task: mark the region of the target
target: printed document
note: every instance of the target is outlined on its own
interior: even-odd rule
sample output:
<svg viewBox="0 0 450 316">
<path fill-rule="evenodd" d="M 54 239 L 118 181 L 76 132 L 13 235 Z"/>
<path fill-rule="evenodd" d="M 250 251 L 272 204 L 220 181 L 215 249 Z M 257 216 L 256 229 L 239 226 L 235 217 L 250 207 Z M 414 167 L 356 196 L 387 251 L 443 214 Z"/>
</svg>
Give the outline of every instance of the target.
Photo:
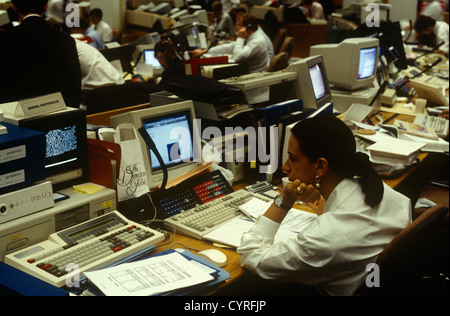
<svg viewBox="0 0 450 316">
<path fill-rule="evenodd" d="M 97 271 L 89 272 L 85 272 L 86 277 L 92 281 L 106 296 L 147 296 L 170 291 L 203 283 L 215 279 L 211 275 L 189 261 L 180 254 L 175 252 L 167 255 L 157 256 L 137 262 L 123 264 L 113 267 Z"/>
</svg>

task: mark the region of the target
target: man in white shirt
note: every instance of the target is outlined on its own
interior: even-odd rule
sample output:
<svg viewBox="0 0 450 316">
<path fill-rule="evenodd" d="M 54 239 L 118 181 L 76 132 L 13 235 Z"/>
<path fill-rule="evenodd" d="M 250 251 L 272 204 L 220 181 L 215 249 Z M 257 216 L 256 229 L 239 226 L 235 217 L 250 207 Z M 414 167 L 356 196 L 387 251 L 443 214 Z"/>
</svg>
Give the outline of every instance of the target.
<svg viewBox="0 0 450 316">
<path fill-rule="evenodd" d="M 306 16 L 308 20 L 323 19 L 321 20 L 325 19 L 323 8 L 321 4 L 312 0 L 304 0 L 302 3 L 304 16 L 305 15 Z"/>
<path fill-rule="evenodd" d="M 88 93 L 97 88 L 113 85 L 121 85 L 125 83 L 122 76 L 106 58 L 96 49 L 90 45 L 80 40 L 76 40 L 76 46 L 79 60 L 80 60 L 82 88 L 82 105 Z"/>
<path fill-rule="evenodd" d="M 91 27 L 99 33 L 105 43 L 111 42 L 113 39 L 113 32 L 111 27 L 109 24 L 102 20 L 103 14 L 101 10 L 102 9 L 97 8 L 90 10 L 89 16 L 92 24 Z"/>
<path fill-rule="evenodd" d="M 433 47 L 442 43 L 444 43 L 438 48 L 437 52 L 447 56 L 449 55 L 449 25 L 445 22 L 437 21 L 431 17 L 424 15 L 419 16 L 414 25 L 416 36 L 421 44 Z"/>
<path fill-rule="evenodd" d="M 258 24 L 256 18 L 249 14 L 245 14 L 243 18 L 243 26 L 238 32 L 236 41 L 229 43 L 213 47 L 208 50 L 208 55 L 212 56 L 231 55 L 234 62 L 239 63 L 246 63 L 249 67 L 249 72 L 252 73 L 266 71 L 270 62 L 268 55 L 267 46 L 264 38 L 258 31 Z M 192 57 L 196 57 L 204 54 L 207 50 L 195 50 L 192 52 Z"/>
</svg>

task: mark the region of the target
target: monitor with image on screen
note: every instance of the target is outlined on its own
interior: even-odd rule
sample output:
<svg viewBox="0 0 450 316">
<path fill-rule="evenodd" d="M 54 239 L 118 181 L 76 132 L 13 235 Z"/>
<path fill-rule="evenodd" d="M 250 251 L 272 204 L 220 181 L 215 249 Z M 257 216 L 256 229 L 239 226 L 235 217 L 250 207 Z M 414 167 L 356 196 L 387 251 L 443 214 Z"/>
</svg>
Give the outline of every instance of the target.
<svg viewBox="0 0 450 316">
<path fill-rule="evenodd" d="M 328 76 L 329 83 L 335 87 L 350 90 L 355 90 L 363 88 L 370 87 L 376 77 L 376 73 L 378 60 L 379 40 L 375 38 L 351 38 L 345 40 L 338 44 L 323 44 L 310 47 L 310 55 L 321 55 L 324 61 Z"/>
<path fill-rule="evenodd" d="M 41 116 L 20 120 L 18 124 L 20 126 L 39 131 L 45 133 L 46 139 L 45 172 L 46 179 L 52 182 L 54 190 L 58 190 L 89 181 L 89 169 L 86 126 L 86 112 L 80 109 L 68 108 L 64 110 Z"/>
<path fill-rule="evenodd" d="M 115 127 L 122 123 L 131 123 L 137 130 L 143 126 L 155 144 L 167 168 L 169 181 L 184 175 L 195 169 L 201 165 L 200 140 L 200 134 L 195 119 L 196 119 L 194 107 L 192 101 L 184 101 L 182 102 L 159 106 L 147 109 L 134 111 L 111 117 L 111 123 Z M 149 189 L 153 189 L 161 185 L 163 178 L 163 171 L 155 155 L 147 146 L 144 140 L 140 137 L 141 148 L 143 153 L 145 167 Z"/>
<path fill-rule="evenodd" d="M 297 73 L 297 80 L 291 91 L 291 97 L 300 98 L 303 100 L 303 108 L 308 109 L 314 109 L 318 108 L 326 103 L 331 102 L 332 98 L 328 81 L 328 77 L 322 56 L 312 56 L 292 63 L 287 67 L 287 71 L 289 71 Z"/>
</svg>

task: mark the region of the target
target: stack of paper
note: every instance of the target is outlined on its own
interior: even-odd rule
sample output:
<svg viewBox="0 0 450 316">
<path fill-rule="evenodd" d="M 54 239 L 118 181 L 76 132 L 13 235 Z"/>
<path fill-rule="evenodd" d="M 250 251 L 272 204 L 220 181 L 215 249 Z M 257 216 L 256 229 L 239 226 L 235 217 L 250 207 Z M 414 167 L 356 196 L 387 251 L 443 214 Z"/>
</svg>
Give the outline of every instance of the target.
<svg viewBox="0 0 450 316">
<path fill-rule="evenodd" d="M 214 277 L 202 268 L 188 260 L 176 251 L 162 256 L 155 256 L 148 259 L 135 262 L 122 264 L 117 266 L 97 271 L 89 272 L 85 272 L 86 277 L 97 286 L 98 289 L 108 296 L 145 296 L 163 293 L 200 284 L 214 280 Z"/>
<path fill-rule="evenodd" d="M 427 144 L 423 143 L 416 142 L 393 138 L 389 138 L 378 141 L 374 144 L 367 147 L 367 150 L 369 150 L 371 158 L 373 162 L 382 163 L 388 162 L 389 163 L 398 163 L 407 166 L 411 165 L 415 160 L 420 149 L 424 147 Z"/>
</svg>

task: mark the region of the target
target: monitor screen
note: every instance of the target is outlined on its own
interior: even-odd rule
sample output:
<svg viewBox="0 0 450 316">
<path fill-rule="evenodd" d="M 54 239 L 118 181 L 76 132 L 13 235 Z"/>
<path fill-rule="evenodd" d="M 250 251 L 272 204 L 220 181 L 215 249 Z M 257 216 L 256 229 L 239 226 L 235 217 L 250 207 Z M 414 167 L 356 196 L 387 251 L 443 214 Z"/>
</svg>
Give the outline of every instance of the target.
<svg viewBox="0 0 450 316">
<path fill-rule="evenodd" d="M 309 71 L 311 79 L 313 89 L 316 100 L 318 100 L 324 96 L 326 91 L 324 82 L 321 71 L 319 65 L 313 65 L 315 66 L 309 68 Z"/>
<path fill-rule="evenodd" d="M 198 27 L 194 25 L 185 25 L 180 27 L 172 29 L 168 37 L 170 37 L 175 45 L 178 52 L 183 53 L 186 51 L 199 48 L 201 47 L 200 38 L 200 33 Z"/>
<path fill-rule="evenodd" d="M 133 111 L 111 117 L 110 119 L 112 126 L 116 128 L 119 125 L 125 123 L 132 124 L 138 130 L 143 126 L 153 141 L 167 168 L 169 181 L 179 177 L 184 176 L 197 168 L 201 165 L 201 143 L 199 130 L 200 126 L 197 122 L 193 102 L 189 101 L 185 101 L 151 107 L 151 108 Z M 155 188 L 161 185 L 164 173 L 154 153 L 150 150 L 142 137 L 140 137 L 140 141 L 149 189 Z"/>
<path fill-rule="evenodd" d="M 74 184 L 78 184 L 83 182 L 87 182 L 89 178 L 88 165 L 87 137 L 86 132 L 86 116 L 85 111 L 74 109 L 58 112 L 44 116 L 27 119 L 20 121 L 21 126 L 36 130 L 44 133 L 46 138 L 45 171 L 46 179 L 52 181 L 54 189 L 61 189 L 69 187 Z"/>
<path fill-rule="evenodd" d="M 185 112 L 164 115 L 143 119 L 143 125 L 149 135 L 153 140 L 167 168 L 187 162 L 191 162 L 193 159 L 192 122 L 189 111 L 183 111 Z M 153 171 L 157 171 L 161 170 L 161 166 L 154 153 L 150 150 L 150 164 Z"/>
<path fill-rule="evenodd" d="M 290 72 L 295 72 L 297 75 L 297 79 L 296 84 L 292 85 L 288 93 L 290 98 L 299 98 L 303 100 L 303 109 L 315 109 L 327 103 L 332 101 L 332 98 L 327 75 L 328 71 L 325 66 L 322 56 L 316 55 L 293 62 L 285 69 Z"/>
<path fill-rule="evenodd" d="M 159 33 L 155 32 L 151 33 L 150 32 L 150 36 L 152 40 L 153 44 L 155 44 L 159 42 L 160 41 L 160 37 Z"/>
<path fill-rule="evenodd" d="M 322 56 L 328 77 L 329 84 L 333 90 L 344 90 L 351 91 L 359 89 L 366 89 L 373 86 L 373 82 L 376 78 L 378 60 L 379 40 L 376 38 L 349 38 L 337 44 L 323 44 L 315 45 L 310 47 L 310 55 L 318 55 Z"/>
<path fill-rule="evenodd" d="M 365 79 L 370 77 L 374 75 L 376 67 L 377 55 L 377 47 L 374 47 L 370 48 L 365 48 L 360 50 L 359 66 L 358 71 L 358 79 Z"/>
<path fill-rule="evenodd" d="M 158 60 L 155 56 L 155 52 L 154 49 L 147 49 L 145 50 L 144 51 L 144 58 L 145 64 L 154 66 L 153 67 L 153 69 L 162 69 L 162 67 Z"/>
</svg>

